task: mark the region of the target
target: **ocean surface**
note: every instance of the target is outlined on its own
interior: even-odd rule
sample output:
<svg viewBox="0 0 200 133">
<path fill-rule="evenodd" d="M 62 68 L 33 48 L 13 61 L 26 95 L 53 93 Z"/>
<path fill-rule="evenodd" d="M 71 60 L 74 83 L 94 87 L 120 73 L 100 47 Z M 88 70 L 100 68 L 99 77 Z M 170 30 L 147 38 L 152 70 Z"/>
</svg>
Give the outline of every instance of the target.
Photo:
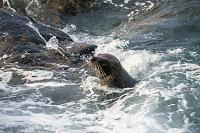
<svg viewBox="0 0 200 133">
<path fill-rule="evenodd" d="M 128 72 L 134 78 L 140 81 L 135 87 L 121 90 L 100 85 L 99 80 L 94 74 L 90 75 L 90 70 L 77 68 L 71 68 L 67 70 L 50 70 L 34 69 L 26 70 L 20 67 L 4 68 L 0 68 L 0 133 L 96 133 L 200 133 L 200 0 L 97 0 L 95 9 L 77 16 L 72 16 L 68 18 L 69 24 L 64 28 L 60 29 L 69 35 L 75 42 L 84 42 L 97 45 L 96 54 L 103 53 L 108 53 L 117 57 Z M 16 75 L 22 75 L 27 82 L 23 84 L 12 83 L 15 82 L 21 82 L 16 79 L 13 81 Z"/>
</svg>

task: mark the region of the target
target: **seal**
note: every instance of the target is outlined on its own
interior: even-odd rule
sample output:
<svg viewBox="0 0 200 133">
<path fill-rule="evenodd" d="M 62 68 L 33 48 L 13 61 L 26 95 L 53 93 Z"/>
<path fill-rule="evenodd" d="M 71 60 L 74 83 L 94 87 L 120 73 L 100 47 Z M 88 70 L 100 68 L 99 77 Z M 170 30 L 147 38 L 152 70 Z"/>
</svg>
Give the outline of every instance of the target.
<svg viewBox="0 0 200 133">
<path fill-rule="evenodd" d="M 90 66 L 92 66 L 96 71 L 96 73 L 100 79 L 102 85 L 106 85 L 109 87 L 125 88 L 130 87 L 134 87 L 137 82 L 136 80 L 131 77 L 128 73 L 122 66 L 119 60 L 114 56 L 110 54 L 98 54 L 98 55 L 91 58 L 89 62 Z"/>
</svg>

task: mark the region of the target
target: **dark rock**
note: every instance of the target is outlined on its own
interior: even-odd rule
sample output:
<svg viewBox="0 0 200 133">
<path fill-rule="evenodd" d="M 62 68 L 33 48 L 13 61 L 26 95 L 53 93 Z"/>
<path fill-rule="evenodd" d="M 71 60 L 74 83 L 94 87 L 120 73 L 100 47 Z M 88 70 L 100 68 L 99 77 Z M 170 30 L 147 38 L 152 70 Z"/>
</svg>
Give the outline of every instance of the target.
<svg viewBox="0 0 200 133">
<path fill-rule="evenodd" d="M 29 1 L 23 0 L 13 0 L 10 2 L 11 6 L 19 12 L 37 20 L 43 23 L 54 26 L 59 27 L 65 26 L 67 21 L 66 20 L 66 15 L 78 15 L 82 13 L 90 10 L 92 5 L 94 2 L 94 0 L 38 0 L 37 3 L 34 1 L 30 3 Z"/>
<path fill-rule="evenodd" d="M 28 18 L 10 10 L 4 9 L 0 9 L 0 57 L 7 55 L 4 58 L 0 58 L 0 65 L 1 66 L 5 63 L 17 63 L 20 65 L 30 67 L 36 66 L 43 67 L 55 67 L 54 63 L 55 64 L 72 65 L 77 64 L 84 61 L 84 56 L 92 55 L 96 47 L 95 45 L 90 45 L 81 43 L 77 43 L 73 42 L 71 38 L 66 34 L 58 29 L 46 26 L 33 20 L 32 19 L 32 23 L 29 18 Z M 50 39 L 52 36 L 56 36 L 58 40 L 57 48 L 51 49 L 46 47 L 46 41 Z"/>
<path fill-rule="evenodd" d="M 5 53 L 8 54 L 18 54 L 33 53 L 38 53 L 44 51 L 45 49 L 41 46 L 34 43 L 29 42 L 25 43 L 19 42 L 15 42 L 17 43 L 13 43 L 14 45 L 10 50 Z"/>
<path fill-rule="evenodd" d="M 1 35 L 5 34 L 10 36 L 13 40 L 24 41 L 22 42 L 27 42 L 31 40 L 31 42 L 38 44 L 44 44 L 45 42 L 39 35 L 31 26 L 33 26 L 27 17 L 21 15 L 15 12 L 8 10 L 4 9 L 0 9 L 0 35 Z"/>
<path fill-rule="evenodd" d="M 63 11 L 72 15 L 78 15 L 86 11 L 89 11 L 91 9 L 92 5 L 94 2 L 94 0 L 68 0 L 69 2 L 68 4 L 64 4 L 63 9 Z M 62 3 L 60 0 L 60 5 L 62 5 Z M 67 3 L 67 0 L 66 1 Z"/>
<path fill-rule="evenodd" d="M 49 40 L 51 37 L 56 36 L 56 38 L 60 41 L 68 40 L 69 41 L 74 41 L 69 37 L 70 36 L 65 33 L 55 28 L 48 26 L 42 25 L 44 24 L 40 24 L 36 22 L 33 24 L 38 28 L 41 35 L 47 40 Z"/>
<path fill-rule="evenodd" d="M 72 39 L 65 33 L 55 28 L 49 27 L 51 26 L 46 26 L 42 24 L 36 23 L 38 22 L 33 21 L 33 23 L 26 17 L 21 15 L 16 12 L 13 12 L 9 10 L 3 9 L 1 9 L 0 12 L 0 34 L 7 33 L 11 36 L 14 37 L 15 40 L 19 40 L 19 39 L 27 41 L 26 40 L 26 39 L 37 44 L 43 43 L 44 44 L 46 40 L 49 40 L 52 36 L 56 36 L 58 40 L 62 41 L 65 40 L 72 41 Z M 39 31 L 43 38 L 38 34 L 36 30 L 40 30 Z"/>
<path fill-rule="evenodd" d="M 0 8 L 4 7 L 3 6 L 3 0 L 0 0 Z"/>
<path fill-rule="evenodd" d="M 90 44 L 90 45 L 85 43 L 81 43 L 73 42 L 72 43 L 67 45 L 69 47 L 66 49 L 67 53 L 75 55 L 81 55 L 94 54 L 91 52 L 95 52 L 93 51 L 98 47 L 95 45 Z M 64 46 L 66 45 L 62 44 L 60 45 Z"/>
<path fill-rule="evenodd" d="M 18 12 L 22 14 L 26 14 L 26 10 L 25 10 L 28 5 L 28 1 L 26 0 L 9 0 L 10 6 L 16 10 Z"/>
</svg>

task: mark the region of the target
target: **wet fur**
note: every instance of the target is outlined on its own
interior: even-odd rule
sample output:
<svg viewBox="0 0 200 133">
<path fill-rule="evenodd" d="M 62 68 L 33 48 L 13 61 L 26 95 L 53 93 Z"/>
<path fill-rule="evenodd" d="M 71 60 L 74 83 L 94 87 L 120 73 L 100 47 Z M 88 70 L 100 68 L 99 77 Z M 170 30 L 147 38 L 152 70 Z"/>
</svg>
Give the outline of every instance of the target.
<svg viewBox="0 0 200 133">
<path fill-rule="evenodd" d="M 110 87 L 124 88 L 131 87 L 136 86 L 134 85 L 138 82 L 136 80 L 132 78 L 122 66 L 118 59 L 114 56 L 109 54 L 99 54 L 101 55 L 92 58 L 90 62 L 91 66 L 95 69 L 96 73 L 100 79 L 102 85 L 106 85 Z"/>
</svg>

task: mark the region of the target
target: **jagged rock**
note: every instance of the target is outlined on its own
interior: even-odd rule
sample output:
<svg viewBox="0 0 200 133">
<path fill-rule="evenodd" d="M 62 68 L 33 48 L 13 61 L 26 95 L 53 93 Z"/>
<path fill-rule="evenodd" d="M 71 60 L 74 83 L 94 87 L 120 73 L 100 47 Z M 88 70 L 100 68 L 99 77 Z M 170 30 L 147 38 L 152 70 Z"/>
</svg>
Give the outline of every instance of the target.
<svg viewBox="0 0 200 133">
<path fill-rule="evenodd" d="M 71 38 L 65 33 L 57 29 L 43 25 L 33 21 L 32 23 L 28 18 L 10 10 L 6 9 L 0 9 L 0 64 L 2 67 L 2 62 L 7 63 L 17 63 L 24 66 L 34 66 L 47 67 L 52 66 L 53 62 L 55 64 L 71 65 L 76 64 L 82 61 L 82 56 L 85 55 L 92 54 L 96 47 L 95 45 L 82 44 L 73 42 Z M 57 48 L 51 49 L 47 48 L 46 42 L 53 36 L 58 41 Z M 3 58 L 1 57 L 6 56 Z"/>
<path fill-rule="evenodd" d="M 39 0 L 30 2 L 26 0 L 11 0 L 10 2 L 11 6 L 19 12 L 24 14 L 28 16 L 46 24 L 51 25 L 58 27 L 61 27 L 65 25 L 67 21 L 66 16 L 69 15 L 78 15 L 83 12 L 88 11 L 90 10 L 92 5 L 94 2 L 94 0 Z"/>
</svg>

